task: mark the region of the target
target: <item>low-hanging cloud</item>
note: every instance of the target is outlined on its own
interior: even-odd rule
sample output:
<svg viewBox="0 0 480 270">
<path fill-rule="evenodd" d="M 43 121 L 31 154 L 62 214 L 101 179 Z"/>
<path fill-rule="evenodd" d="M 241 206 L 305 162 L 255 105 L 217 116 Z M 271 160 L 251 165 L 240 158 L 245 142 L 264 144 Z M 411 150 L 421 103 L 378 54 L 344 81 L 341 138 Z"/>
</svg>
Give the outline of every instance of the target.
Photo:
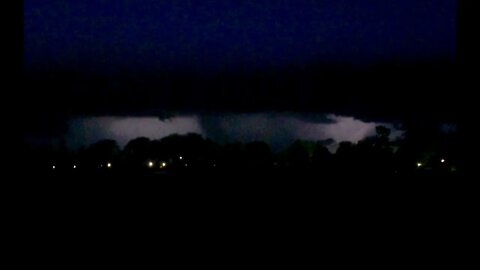
<svg viewBox="0 0 480 270">
<path fill-rule="evenodd" d="M 108 138 L 117 140 L 122 147 L 129 141 L 137 137 L 147 137 L 153 139 L 159 139 L 174 134 L 198 133 L 220 143 L 237 142 L 265 141 L 271 145 L 273 150 L 282 150 L 297 139 L 319 141 L 324 143 L 334 152 L 339 142 L 344 141 L 357 142 L 367 137 L 375 134 L 375 126 L 382 124 L 393 129 L 392 137 L 398 137 L 403 133 L 392 125 L 383 123 L 365 122 L 351 117 L 339 116 L 331 114 L 325 115 L 308 115 L 281 113 L 248 113 L 240 114 L 226 113 L 213 115 L 203 114 L 179 115 L 159 121 L 158 117 L 104 117 L 78 118 L 70 121 L 67 137 L 68 145 L 74 148 L 83 145 L 87 145 L 99 140 Z"/>
<path fill-rule="evenodd" d="M 172 134 L 177 134 L 196 133 L 203 134 L 202 129 L 196 117 L 187 117 L 181 116 L 161 121 L 154 117 L 101 117 L 77 118 L 70 121 L 69 125 L 69 129 L 66 137 L 68 145 L 73 148 L 90 144 L 99 140 L 106 139 L 115 139 L 122 147 L 130 140 L 139 137 L 147 137 L 153 139 L 159 139 Z"/>
</svg>

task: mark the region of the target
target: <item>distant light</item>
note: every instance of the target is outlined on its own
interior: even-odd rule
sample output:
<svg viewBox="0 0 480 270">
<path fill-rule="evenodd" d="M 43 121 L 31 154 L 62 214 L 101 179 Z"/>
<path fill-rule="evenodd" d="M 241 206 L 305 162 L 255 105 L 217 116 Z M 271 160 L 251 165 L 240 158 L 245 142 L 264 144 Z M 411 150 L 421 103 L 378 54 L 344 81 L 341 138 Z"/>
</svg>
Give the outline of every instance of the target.
<svg viewBox="0 0 480 270">
<path fill-rule="evenodd" d="M 153 167 L 154 164 L 151 160 L 148 164 L 149 167 Z"/>
<path fill-rule="evenodd" d="M 445 159 L 441 159 L 441 163 L 444 163 L 445 161 Z"/>
<path fill-rule="evenodd" d="M 188 167 L 188 164 L 185 164 L 185 167 Z"/>
<path fill-rule="evenodd" d="M 73 168 L 76 169 L 76 165 L 73 165 Z"/>
<path fill-rule="evenodd" d="M 184 158 L 181 156 L 178 158 L 181 160 Z"/>
<path fill-rule="evenodd" d="M 56 166 L 54 165 L 53 164 L 52 169 L 56 169 Z"/>
<path fill-rule="evenodd" d="M 107 163 L 107 167 L 110 168 L 112 167 L 112 164 L 111 163 Z"/>
<path fill-rule="evenodd" d="M 417 167 L 420 167 L 424 165 L 421 163 L 417 163 Z"/>
</svg>

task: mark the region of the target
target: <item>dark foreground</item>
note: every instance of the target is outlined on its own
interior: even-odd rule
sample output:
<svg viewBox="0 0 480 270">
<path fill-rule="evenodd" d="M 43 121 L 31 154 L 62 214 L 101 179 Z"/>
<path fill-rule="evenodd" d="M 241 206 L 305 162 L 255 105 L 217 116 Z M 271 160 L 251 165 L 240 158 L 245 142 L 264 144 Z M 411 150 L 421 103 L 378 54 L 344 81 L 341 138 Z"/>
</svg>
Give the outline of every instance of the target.
<svg viewBox="0 0 480 270">
<path fill-rule="evenodd" d="M 436 174 L 425 172 L 418 172 L 407 174 L 369 172 L 341 171 L 330 173 L 300 170 L 273 169 L 269 170 L 224 170 L 140 171 L 110 170 L 94 171 L 39 172 L 29 172 L 20 183 L 31 198 L 39 202 L 53 200 L 58 202 L 67 201 L 82 201 L 87 202 L 110 200 L 120 203 L 124 201 L 134 200 L 138 202 L 150 200 L 172 202 L 199 204 L 210 201 L 218 206 L 228 202 L 251 204 L 266 201 L 274 205 L 289 202 L 293 204 L 310 201 L 309 207 L 313 207 L 322 201 L 333 207 L 351 204 L 352 206 L 364 203 L 372 203 L 372 206 L 381 207 L 385 203 L 412 205 L 418 202 L 426 202 L 436 204 L 455 204 L 463 200 L 471 199 L 475 190 L 474 181 L 458 174 Z"/>
<path fill-rule="evenodd" d="M 186 172 L 175 174 L 113 172 L 35 175 L 19 180 L 10 202 L 15 212 L 13 221 L 21 232 L 19 239 L 36 253 L 43 251 L 51 255 L 39 257 L 39 262 L 46 259 L 71 258 L 73 248 L 104 257 L 109 253 L 123 254 L 127 257 L 136 252 L 166 256 L 180 256 L 177 262 L 185 262 L 186 249 L 198 254 L 209 253 L 214 261 L 224 259 L 234 264 L 245 260 L 234 256 L 238 252 L 254 253 L 265 259 L 270 253 L 307 256 L 335 256 L 336 262 L 358 264 L 362 259 L 378 263 L 386 259 L 388 265 L 395 265 L 415 255 L 427 260 L 427 254 L 441 255 L 443 259 L 450 258 L 455 251 L 466 257 L 473 251 L 464 242 L 471 241 L 476 222 L 477 204 L 476 189 L 472 189 L 472 180 L 417 175 L 408 178 L 361 175 L 346 172 L 334 175 L 314 175 L 292 171 L 261 172 L 247 171 L 206 173 Z M 454 260 L 456 266 L 464 261 Z M 53 245 L 57 248 L 51 249 L 46 245 Z"/>
</svg>

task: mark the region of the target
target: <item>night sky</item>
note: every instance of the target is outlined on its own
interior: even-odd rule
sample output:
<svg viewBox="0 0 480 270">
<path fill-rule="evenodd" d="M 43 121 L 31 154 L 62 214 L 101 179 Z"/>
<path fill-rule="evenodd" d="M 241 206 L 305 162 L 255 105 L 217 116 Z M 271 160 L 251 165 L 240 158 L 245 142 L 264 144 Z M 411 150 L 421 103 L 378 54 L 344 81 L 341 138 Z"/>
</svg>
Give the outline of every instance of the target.
<svg viewBox="0 0 480 270">
<path fill-rule="evenodd" d="M 285 0 L 281 1 L 176 1 L 126 0 L 120 1 L 92 0 L 80 1 L 26 0 L 24 8 L 25 24 L 25 61 L 27 68 L 39 69 L 60 68 L 105 72 L 123 70 L 152 70 L 165 68 L 183 71 L 213 72 L 227 69 L 279 67 L 287 65 L 303 65 L 315 62 L 363 64 L 374 61 L 387 61 L 391 59 L 417 60 L 439 57 L 454 57 L 456 28 L 456 0 L 399 0 L 391 1 L 373 0 L 351 1 L 346 0 L 324 1 Z"/>
<path fill-rule="evenodd" d="M 442 117 L 453 112 L 448 105 L 455 101 L 455 96 L 429 96 L 426 89 L 452 85 L 455 79 L 451 71 L 456 55 L 456 0 L 364 0 L 306 1 L 302 0 L 264 1 L 158 1 L 140 0 L 130 1 L 86 0 L 82 1 L 24 0 L 24 53 L 25 83 L 30 99 L 27 103 L 37 114 L 29 116 L 30 130 L 67 133 L 77 145 L 102 136 L 116 134 L 114 139 L 125 140 L 125 134 L 158 136 L 176 131 L 194 130 L 211 137 L 240 139 L 263 137 L 246 135 L 234 128 L 225 128 L 224 122 L 233 121 L 256 134 L 255 127 L 259 125 L 285 126 L 296 130 L 311 129 L 297 136 L 326 140 L 327 126 L 312 136 L 312 128 L 301 114 L 312 113 L 319 118 L 332 114 L 336 125 L 343 126 L 343 134 L 331 132 L 335 140 L 345 139 L 358 140 L 357 136 L 349 136 L 359 132 L 366 136 L 372 132 L 372 123 L 394 122 L 426 112 L 425 103 L 429 105 L 428 116 Z M 177 126 L 167 125 L 170 131 L 152 131 L 152 118 L 168 115 L 185 120 Z M 281 138 L 291 139 L 293 132 L 283 129 L 264 134 L 267 139 L 280 145 Z M 105 127 L 119 123 L 132 123 L 114 132 L 105 132 Z M 266 121 L 265 115 L 271 112 L 284 112 L 279 119 Z M 364 127 L 351 117 L 363 119 Z M 304 125 L 300 128 L 296 119 L 300 119 Z M 93 126 L 100 126 L 97 130 L 87 130 Z"/>
</svg>

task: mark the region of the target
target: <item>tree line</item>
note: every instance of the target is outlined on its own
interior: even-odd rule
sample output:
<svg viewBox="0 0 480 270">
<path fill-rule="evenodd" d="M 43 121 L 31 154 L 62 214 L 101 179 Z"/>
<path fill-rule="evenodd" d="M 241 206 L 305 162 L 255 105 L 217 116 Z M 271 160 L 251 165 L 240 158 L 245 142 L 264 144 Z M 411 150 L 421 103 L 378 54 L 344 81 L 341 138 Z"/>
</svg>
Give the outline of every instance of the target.
<svg viewBox="0 0 480 270">
<path fill-rule="evenodd" d="M 282 151 L 274 152 L 266 142 L 256 141 L 247 143 L 233 142 L 222 144 L 193 133 L 182 135 L 175 134 L 158 140 L 142 137 L 130 140 L 122 150 L 115 140 L 105 139 L 77 151 L 71 151 L 63 146 L 33 151 L 29 151 L 30 164 L 34 163 L 38 169 L 54 172 L 118 172 L 123 171 L 149 173 L 216 172 L 255 172 L 286 171 L 296 173 L 308 173 L 328 175 L 352 175 L 367 174 L 387 176 L 397 175 L 422 174 L 455 175 L 459 169 L 459 159 L 458 138 L 455 132 L 430 134 L 430 136 L 421 136 L 412 132 L 407 132 L 404 137 L 394 140 L 390 139 L 391 130 L 383 126 L 377 126 L 375 135 L 355 143 L 349 142 L 340 142 L 335 153 L 330 152 L 323 141 L 296 140 L 288 147 Z"/>
</svg>

